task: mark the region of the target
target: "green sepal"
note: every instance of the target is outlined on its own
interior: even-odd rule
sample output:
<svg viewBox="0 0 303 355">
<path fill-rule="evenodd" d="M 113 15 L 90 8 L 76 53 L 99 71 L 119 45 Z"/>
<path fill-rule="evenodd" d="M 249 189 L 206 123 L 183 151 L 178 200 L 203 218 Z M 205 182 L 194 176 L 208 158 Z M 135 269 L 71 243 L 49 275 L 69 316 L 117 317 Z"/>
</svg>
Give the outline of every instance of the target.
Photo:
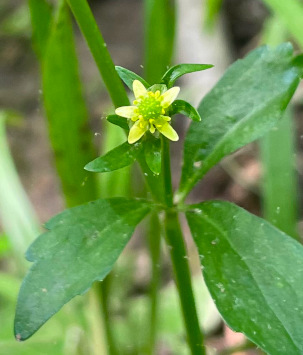
<svg viewBox="0 0 303 355">
<path fill-rule="evenodd" d="M 170 114 L 171 116 L 178 113 L 182 114 L 197 122 L 201 121 L 201 117 L 199 113 L 191 104 L 186 101 L 182 100 L 175 100 L 172 105 Z"/>
<path fill-rule="evenodd" d="M 167 86 L 163 84 L 156 84 L 152 85 L 152 86 L 148 88 L 148 92 L 149 91 L 153 92 L 160 91 L 161 95 L 162 94 L 166 91 L 167 91 Z"/>
<path fill-rule="evenodd" d="M 136 161 L 140 152 L 142 148 L 142 144 L 139 142 L 132 144 L 125 142 L 102 156 L 97 158 L 89 163 L 85 166 L 85 170 L 95 172 L 101 173 L 114 171 L 130 165 Z"/>
<path fill-rule="evenodd" d="M 174 84 L 177 79 L 185 74 L 205 70 L 213 67 L 213 65 L 207 64 L 180 64 L 175 66 L 174 66 L 167 70 L 167 71 L 163 76 L 161 80 L 164 84 L 166 84 L 168 88 L 171 88 Z"/>
<path fill-rule="evenodd" d="M 109 115 L 106 117 L 107 121 L 128 131 L 129 131 L 129 127 L 127 121 L 127 119 L 118 115 L 114 114 L 110 115 Z"/>
<path fill-rule="evenodd" d="M 149 139 L 145 140 L 144 143 L 144 152 L 145 160 L 149 168 L 154 174 L 159 175 L 161 172 L 161 163 L 162 159 L 161 154 L 162 145 L 161 143 L 161 139 L 155 137 L 151 135 L 150 135 Z"/>
<path fill-rule="evenodd" d="M 65 304 L 77 295 L 82 295 L 90 288 L 93 282 L 103 280 L 113 267 L 132 235 L 137 225 L 152 208 L 152 204 L 144 200 L 120 198 L 111 198 L 98 200 L 66 210 L 53 218 L 46 225 L 48 231 L 38 237 L 30 247 L 26 254 L 27 259 L 34 263 L 23 281 L 18 298 L 15 320 L 15 335 L 17 340 L 25 340 L 38 330 L 41 326 Z"/>
<path fill-rule="evenodd" d="M 127 85 L 130 90 L 133 90 L 133 86 L 132 88 L 133 82 L 134 80 L 138 80 L 147 88 L 151 86 L 141 77 L 135 73 L 127 69 L 120 66 L 115 66 L 115 68 L 119 76 L 123 82 Z"/>
</svg>

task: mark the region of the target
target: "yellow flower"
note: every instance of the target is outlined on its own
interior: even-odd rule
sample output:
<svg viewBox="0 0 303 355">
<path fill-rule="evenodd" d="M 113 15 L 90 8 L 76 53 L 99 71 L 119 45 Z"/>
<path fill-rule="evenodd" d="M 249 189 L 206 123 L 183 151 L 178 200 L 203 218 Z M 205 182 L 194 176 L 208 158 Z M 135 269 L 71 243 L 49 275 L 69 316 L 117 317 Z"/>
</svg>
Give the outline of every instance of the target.
<svg viewBox="0 0 303 355">
<path fill-rule="evenodd" d="M 169 123 L 171 119 L 170 117 L 166 115 L 169 107 L 176 98 L 179 93 L 180 89 L 179 87 L 174 87 L 161 94 L 159 90 L 155 92 L 148 91 L 142 83 L 138 80 L 134 80 L 133 85 L 133 89 L 135 97 L 134 106 L 126 106 L 120 107 L 115 110 L 116 114 L 131 120 L 131 121 L 135 122 L 132 126 L 129 133 L 128 140 L 130 144 L 134 143 L 140 139 L 148 130 L 152 133 L 154 133 L 156 129 L 166 137 L 173 141 L 177 141 L 179 138 L 176 132 Z"/>
</svg>

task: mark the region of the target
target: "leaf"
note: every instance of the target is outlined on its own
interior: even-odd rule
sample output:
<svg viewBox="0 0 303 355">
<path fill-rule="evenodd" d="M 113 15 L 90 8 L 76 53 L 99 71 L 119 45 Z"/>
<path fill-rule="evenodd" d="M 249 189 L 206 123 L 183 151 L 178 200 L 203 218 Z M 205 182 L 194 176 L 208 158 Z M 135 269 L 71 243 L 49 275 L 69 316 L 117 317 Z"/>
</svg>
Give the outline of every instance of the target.
<svg viewBox="0 0 303 355">
<path fill-rule="evenodd" d="M 141 143 L 129 144 L 127 141 L 102 156 L 97 158 L 86 165 L 85 169 L 92 172 L 96 172 L 100 173 L 113 171 L 130 165 L 135 162 L 139 154 L 142 147 Z"/>
<path fill-rule="evenodd" d="M 163 75 L 162 80 L 162 82 L 166 84 L 168 88 L 171 88 L 174 84 L 177 79 L 182 76 L 186 74 L 204 70 L 208 69 L 213 67 L 213 65 L 207 64 L 179 64 L 175 66 L 174 66 L 167 70 L 167 72 Z"/>
<path fill-rule="evenodd" d="M 151 171 L 155 174 L 159 175 L 161 172 L 161 160 L 162 162 L 161 155 L 161 146 L 162 148 L 161 140 L 151 136 L 148 140 L 144 142 L 144 153 L 146 162 Z"/>
<path fill-rule="evenodd" d="M 178 199 L 182 200 L 197 182 L 217 163 L 225 156 L 260 137 L 277 124 L 288 104 L 298 84 L 302 69 L 293 64 L 293 49 L 290 43 L 285 43 L 274 49 L 266 47 L 261 47 L 253 51 L 244 59 L 233 64 L 214 88 L 203 99 L 198 110 L 203 117 L 202 122 L 192 122 L 186 136 L 184 148 L 184 160 Z"/>
<path fill-rule="evenodd" d="M 115 68 L 119 76 L 128 87 L 131 90 L 133 90 L 133 86 L 132 88 L 133 82 L 134 80 L 138 80 L 147 88 L 150 86 L 144 79 L 135 73 L 125 68 L 119 66 L 115 66 Z"/>
<path fill-rule="evenodd" d="M 128 131 L 129 131 L 129 127 L 126 119 L 114 114 L 113 114 L 106 117 L 107 121 L 108 121 L 113 124 L 118 126 Z"/>
<path fill-rule="evenodd" d="M 163 74 L 171 64 L 171 60 L 173 55 L 176 24 L 176 8 L 175 1 L 167 0 L 145 0 L 144 3 L 144 76 L 151 84 L 159 83 Z"/>
<path fill-rule="evenodd" d="M 15 334 L 17 339 L 24 340 L 28 338 L 35 332 L 54 314 L 66 303 L 76 296 L 85 293 L 91 286 L 94 281 L 103 280 L 110 271 L 133 233 L 136 226 L 149 211 L 151 207 L 148 203 L 142 200 L 134 200 L 122 198 L 112 198 L 92 202 L 67 210 L 51 219 L 46 225 L 49 230 L 38 238 L 30 247 L 26 255 L 28 260 L 34 263 L 22 284 L 18 299 L 15 321 Z"/>
<path fill-rule="evenodd" d="M 51 144 L 54 151 L 56 167 L 60 178 L 67 205 L 72 206 L 80 204 L 96 198 L 96 187 L 93 175 L 89 176 L 82 167 L 96 155 L 92 143 L 92 135 L 89 128 L 88 121 L 88 114 L 81 87 L 71 21 L 68 8 L 65 4 L 65 2 L 60 0 L 55 23 L 52 29 L 44 58 L 42 67 L 43 93 Z"/>
<path fill-rule="evenodd" d="M 287 110 L 285 116 L 281 121 L 276 130 L 271 131 L 260 141 L 260 155 L 262 163 L 262 172 L 263 170 L 262 185 L 263 217 L 278 228 L 294 238 L 298 239 L 297 224 L 297 220 L 299 215 L 298 208 L 298 194 L 296 170 L 296 160 L 294 140 L 293 116 L 291 110 Z"/>
<path fill-rule="evenodd" d="M 194 121 L 198 121 L 197 122 L 201 121 L 201 119 L 200 115 L 196 109 L 189 103 L 183 100 L 175 100 L 172 105 L 172 110 L 171 115 L 173 115 L 179 113 L 184 115 L 188 117 Z"/>
<path fill-rule="evenodd" d="M 66 0 L 66 2 L 69 6 L 75 18 L 93 56 L 102 78 L 105 85 L 115 107 L 125 106 L 129 105 L 127 94 L 119 77 L 115 69 L 115 67 L 102 35 L 87 1 L 77 0 Z"/>
<path fill-rule="evenodd" d="M 213 29 L 213 27 L 221 9 L 222 5 L 222 0 L 207 0 L 206 3 L 206 9 L 205 20 L 205 24 L 208 29 Z"/>
<path fill-rule="evenodd" d="M 40 60 L 43 60 L 46 50 L 50 32 L 51 28 L 52 18 L 52 7 L 47 0 L 29 0 L 28 3 L 31 17 L 32 31 L 33 43 L 36 53 Z"/>
<path fill-rule="evenodd" d="M 303 246 L 267 222 L 230 203 L 221 201 L 209 201 L 193 206 L 193 210 L 186 213 L 188 222 L 199 253 L 206 284 L 221 314 L 226 322 L 232 329 L 243 333 L 266 352 L 271 355 L 298 355 L 303 354 L 302 324 L 303 320 Z"/>
<path fill-rule="evenodd" d="M 7 122 L 17 122 L 22 119 L 16 113 L 0 110 L 0 194 L 0 217 L 2 229 L 5 234 L 10 247 L 16 255 L 19 267 L 24 267 L 24 252 L 29 244 L 33 241 L 34 237 L 40 232 L 38 219 L 19 178 L 12 156 L 7 139 L 5 124 Z M 5 251 L 7 244 L 2 236 L 0 236 L 0 255 L 2 250 Z"/>
</svg>

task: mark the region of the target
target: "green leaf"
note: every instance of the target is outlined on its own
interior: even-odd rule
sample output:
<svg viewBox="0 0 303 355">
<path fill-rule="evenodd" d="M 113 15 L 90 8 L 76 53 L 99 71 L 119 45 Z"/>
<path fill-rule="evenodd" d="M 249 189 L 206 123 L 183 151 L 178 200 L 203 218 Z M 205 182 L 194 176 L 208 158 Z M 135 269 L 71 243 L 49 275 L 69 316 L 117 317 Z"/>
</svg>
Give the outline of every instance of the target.
<svg viewBox="0 0 303 355">
<path fill-rule="evenodd" d="M 188 222 L 199 253 L 206 284 L 221 314 L 226 322 L 233 330 L 242 332 L 267 353 L 271 355 L 303 354 L 302 326 L 303 316 L 303 246 L 267 222 L 230 203 L 221 201 L 209 201 L 194 206 L 186 213 Z"/>
<path fill-rule="evenodd" d="M 113 124 L 118 126 L 128 131 L 129 131 L 129 127 L 126 119 L 120 116 L 113 114 L 106 117 L 107 121 L 108 121 Z"/>
<path fill-rule="evenodd" d="M 103 81 L 116 108 L 117 107 L 129 105 L 127 94 L 117 73 L 106 44 L 87 1 L 83 0 L 66 0 L 75 17 L 76 20 L 95 60 L 97 66 L 102 77 Z"/>
<path fill-rule="evenodd" d="M 161 160 L 162 162 L 161 155 L 161 149 L 162 145 L 161 143 L 161 139 L 158 139 L 152 136 L 152 137 L 144 142 L 144 153 L 146 162 L 148 166 L 152 172 L 158 175 L 161 173 Z"/>
<path fill-rule="evenodd" d="M 217 163 L 225 156 L 260 137 L 277 124 L 286 108 L 299 83 L 299 78 L 303 69 L 293 65 L 293 49 L 290 43 L 285 43 L 274 49 L 266 47 L 261 47 L 253 51 L 244 59 L 238 61 L 231 66 L 220 81 L 202 101 L 198 110 L 203 117 L 202 122 L 192 122 L 186 136 L 184 150 L 184 162 L 182 172 L 181 185 L 179 191 L 179 199 L 182 200 L 197 182 Z"/>
<path fill-rule="evenodd" d="M 52 7 L 48 1 L 44 0 L 29 0 L 28 3 L 31 17 L 33 45 L 36 53 L 39 59 L 42 60 L 45 54 L 49 37 L 51 27 L 52 19 Z"/>
<path fill-rule="evenodd" d="M 277 129 L 270 132 L 260 141 L 260 153 L 262 161 L 262 168 L 263 174 L 262 185 L 263 197 L 262 195 L 264 218 L 266 219 L 278 228 L 294 238 L 299 238 L 296 230 L 298 217 L 298 201 L 297 180 L 295 168 L 296 165 L 295 160 L 294 137 L 292 118 L 291 112 L 287 112 Z"/>
<path fill-rule="evenodd" d="M 180 64 L 175 66 L 174 66 L 167 70 L 167 72 L 163 75 L 162 80 L 162 82 L 166 84 L 168 88 L 171 88 L 174 84 L 177 79 L 182 76 L 186 74 L 204 70 L 208 69 L 213 67 L 213 65 L 207 64 Z"/>
<path fill-rule="evenodd" d="M 184 115 L 188 117 L 194 121 L 198 121 L 197 122 L 201 121 L 201 118 L 199 113 L 191 104 L 186 101 L 182 100 L 175 100 L 172 105 L 172 110 L 170 114 L 173 115 L 179 113 Z"/>
<path fill-rule="evenodd" d="M 97 158 L 86 165 L 85 169 L 92 172 L 96 172 L 100 173 L 113 171 L 130 165 L 135 162 L 140 152 L 142 147 L 141 143 L 130 144 L 126 142 L 110 151 L 103 156 Z"/>
<path fill-rule="evenodd" d="M 150 86 L 144 79 L 135 73 L 125 68 L 119 66 L 115 66 L 115 68 L 119 76 L 128 87 L 131 90 L 133 90 L 133 86 L 132 88 L 133 82 L 134 80 L 138 80 L 147 88 Z"/>
<path fill-rule="evenodd" d="M 96 187 L 93 175 L 89 176 L 82 167 L 89 161 L 92 160 L 95 155 L 92 143 L 92 135 L 89 128 L 88 121 L 88 113 L 82 92 L 78 69 L 78 64 L 75 49 L 71 19 L 70 19 L 68 7 L 60 0 L 55 23 L 52 29 L 42 67 L 44 103 L 46 112 L 51 143 L 54 151 L 56 167 L 61 181 L 64 194 L 68 206 L 72 206 L 80 204 L 96 198 Z"/>
<path fill-rule="evenodd" d="M 276 128 L 268 132 L 259 142 L 260 156 L 262 164 L 262 170 L 263 174 L 261 183 L 262 193 L 262 203 L 263 217 L 278 228 L 287 234 L 297 239 L 299 238 L 297 230 L 297 222 L 299 214 L 298 207 L 298 198 L 296 170 L 295 139 L 295 133 L 293 121 L 294 117 L 291 109 L 287 109 L 283 118 Z M 263 29 L 263 42 L 268 44 L 277 45 L 287 38 L 288 32 L 281 22 L 276 16 L 272 16 L 267 20 Z"/>
<path fill-rule="evenodd" d="M 12 250 L 12 248 L 9 242 L 9 240 L 5 234 L 0 234 L 0 258 L 4 255 L 8 253 L 8 252 Z"/>
<path fill-rule="evenodd" d="M 9 147 L 6 135 L 5 122 L 18 122 L 21 118 L 14 112 L 4 111 L 0 110 L 0 192 L 0 217 L 2 229 L 9 241 L 10 246 L 18 257 L 18 262 L 20 267 L 24 267 L 24 253 L 29 244 L 33 241 L 34 237 L 40 232 L 39 227 L 38 219 L 19 178 Z M 2 241 L 0 249 L 5 248 L 4 240 L 0 237 Z"/>
<path fill-rule="evenodd" d="M 207 28 L 212 28 L 218 16 L 222 6 L 222 0 L 206 0 L 206 7 L 205 24 Z"/>
<path fill-rule="evenodd" d="M 141 200 L 134 200 L 122 198 L 115 198 L 95 201 L 67 210 L 51 219 L 46 225 L 49 230 L 38 238 L 30 247 L 27 253 L 27 259 L 34 263 L 22 284 L 18 299 L 15 321 L 15 334 L 17 339 L 24 340 L 28 338 L 35 332 L 54 314 L 66 303 L 76 296 L 85 293 L 91 286 L 94 281 L 103 280 L 110 271 L 133 233 L 136 226 L 149 211 L 151 207 L 148 202 Z"/>
<path fill-rule="evenodd" d="M 173 55 L 176 23 L 176 10 L 175 1 L 169 0 L 145 0 L 144 3 L 144 76 L 151 84 L 159 83 L 163 74 L 171 64 L 171 60 Z"/>
</svg>

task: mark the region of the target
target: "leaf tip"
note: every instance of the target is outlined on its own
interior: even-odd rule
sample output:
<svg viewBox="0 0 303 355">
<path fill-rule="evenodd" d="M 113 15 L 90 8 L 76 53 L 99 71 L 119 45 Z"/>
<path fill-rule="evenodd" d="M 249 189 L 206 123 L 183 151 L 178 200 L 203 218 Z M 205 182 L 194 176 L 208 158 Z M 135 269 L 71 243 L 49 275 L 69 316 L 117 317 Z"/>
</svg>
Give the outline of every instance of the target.
<svg viewBox="0 0 303 355">
<path fill-rule="evenodd" d="M 84 170 L 91 172 L 94 172 L 93 166 L 92 162 L 87 163 L 84 167 Z"/>
</svg>

